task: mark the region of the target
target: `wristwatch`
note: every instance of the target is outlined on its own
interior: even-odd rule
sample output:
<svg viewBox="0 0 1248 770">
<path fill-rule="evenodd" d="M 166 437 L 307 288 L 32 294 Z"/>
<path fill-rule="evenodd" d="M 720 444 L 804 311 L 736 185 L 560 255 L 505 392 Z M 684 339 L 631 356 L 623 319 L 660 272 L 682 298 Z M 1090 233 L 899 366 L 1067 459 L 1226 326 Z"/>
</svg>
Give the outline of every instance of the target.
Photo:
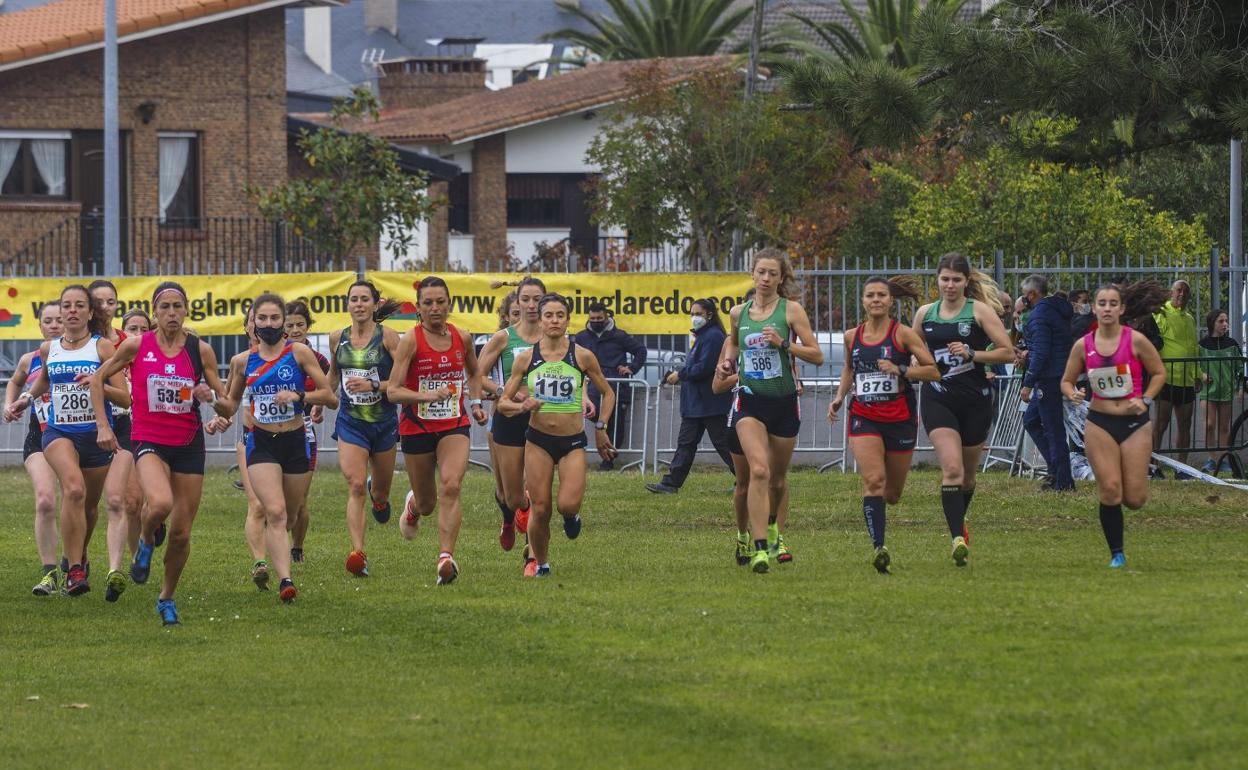
<svg viewBox="0 0 1248 770">
<path fill-rule="evenodd" d="M 606 423 L 601 421 L 597 421 L 595 425 L 596 430 L 601 430 L 606 431 Z"/>
<path fill-rule="evenodd" d="M 1154 402 L 1153 398 L 1145 395 L 1141 399 L 1147 408 L 1151 408 Z"/>
<path fill-rule="evenodd" d="M 781 346 L 781 350 L 787 351 L 790 347 L 791 343 L 790 339 L 787 338 L 782 341 Z"/>
<path fill-rule="evenodd" d="M 372 392 L 377 393 L 380 388 L 380 383 L 377 381 L 371 381 Z"/>
</svg>

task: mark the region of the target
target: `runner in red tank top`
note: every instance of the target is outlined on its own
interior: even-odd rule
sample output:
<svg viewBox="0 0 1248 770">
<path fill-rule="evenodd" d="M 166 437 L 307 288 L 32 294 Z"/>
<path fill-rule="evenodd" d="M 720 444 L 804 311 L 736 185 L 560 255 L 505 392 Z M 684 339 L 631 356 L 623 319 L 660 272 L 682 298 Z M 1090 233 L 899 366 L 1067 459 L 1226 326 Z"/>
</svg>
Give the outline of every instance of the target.
<svg viewBox="0 0 1248 770">
<path fill-rule="evenodd" d="M 400 531 L 409 540 L 417 535 L 420 519 L 438 507 L 439 551 L 437 562 L 437 584 L 445 585 L 455 581 L 459 571 L 453 555 L 461 521 L 460 489 L 468 464 L 470 450 L 469 423 L 463 392 L 466 386 L 470 396 L 469 405 L 473 418 L 482 426 L 487 420 L 480 401 L 481 382 L 474 347 L 468 334 L 447 323 L 450 306 L 449 288 L 441 278 L 430 276 L 421 281 L 416 294 L 422 322 L 403 336 L 395 355 L 395 365 L 386 396 L 401 409 L 399 428 L 401 445 L 411 486 L 400 521 Z M 439 475 L 435 484 L 435 466 Z"/>
</svg>

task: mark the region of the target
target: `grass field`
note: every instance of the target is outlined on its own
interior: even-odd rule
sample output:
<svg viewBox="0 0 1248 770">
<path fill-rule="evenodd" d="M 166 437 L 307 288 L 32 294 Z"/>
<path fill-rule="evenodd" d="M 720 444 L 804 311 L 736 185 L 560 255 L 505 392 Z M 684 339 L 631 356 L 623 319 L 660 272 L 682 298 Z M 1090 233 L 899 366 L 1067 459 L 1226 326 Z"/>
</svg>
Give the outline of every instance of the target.
<svg viewBox="0 0 1248 770">
<path fill-rule="evenodd" d="M 959 571 L 950 562 L 934 473 L 918 472 L 888 520 L 894 575 L 873 572 L 855 476 L 794 474 L 790 536 L 796 562 L 762 577 L 733 564 L 728 481 L 723 473 L 695 474 L 679 496 L 651 497 L 636 475 L 592 476 L 581 539 L 554 538 L 550 581 L 522 581 L 519 553 L 499 551 L 489 475 L 475 468 L 468 476 L 458 584 L 434 587 L 435 544 L 426 530 L 414 544 L 402 541 L 394 523 L 369 529 L 372 578 L 357 580 L 345 572 L 344 484 L 334 472 L 316 479 L 308 558 L 294 574 L 302 592 L 292 607 L 254 589 L 242 535 L 244 500 L 220 471 L 211 471 L 178 601 L 184 625 L 166 631 L 154 612 L 159 563 L 148 586 L 132 586 L 115 606 L 103 602 L 103 527 L 92 546 L 94 590 L 81 599 L 31 597 L 38 575 L 26 477 L 14 468 L 0 472 L 0 700 L 0 766 L 9 768 L 120 767 L 452 767 L 1229 768 L 1248 764 L 1248 496 L 1192 483 L 1159 482 L 1147 509 L 1127 517 L 1128 570 L 1110 572 L 1090 487 L 1069 498 L 1038 495 L 1032 482 L 986 476 L 972 505 L 972 565 Z M 396 508 L 407 485 L 396 480 Z"/>
</svg>

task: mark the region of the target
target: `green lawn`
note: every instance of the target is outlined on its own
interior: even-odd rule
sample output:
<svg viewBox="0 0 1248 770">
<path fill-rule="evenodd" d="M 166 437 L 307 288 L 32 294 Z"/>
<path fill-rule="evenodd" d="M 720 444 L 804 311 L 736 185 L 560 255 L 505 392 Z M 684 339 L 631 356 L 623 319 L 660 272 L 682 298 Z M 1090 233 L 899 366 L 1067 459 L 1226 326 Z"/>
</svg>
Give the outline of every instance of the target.
<svg viewBox="0 0 1248 770">
<path fill-rule="evenodd" d="M 637 475 L 592 476 L 580 540 L 553 539 L 551 580 L 522 581 L 519 554 L 499 551 L 489 475 L 474 468 L 467 483 L 458 584 L 434 587 L 435 544 L 426 530 L 414 544 L 402 541 L 394 524 L 370 527 L 371 579 L 357 580 L 345 572 L 344 485 L 334 472 L 316 481 L 308 562 L 298 567 L 299 600 L 288 608 L 250 584 L 242 527 L 245 502 L 220 471 L 211 471 L 180 595 L 181 628 L 162 629 L 153 608 L 159 571 L 112 606 L 103 601 L 103 526 L 93 544 L 95 590 L 81 599 L 31 597 L 37 576 L 29 486 L 19 470 L 1 471 L 0 581 L 0 767 L 600 767 L 1077 768 L 1242 767 L 1248 756 L 1248 495 L 1162 481 L 1145 512 L 1127 515 L 1128 570 L 1110 573 L 1090 487 L 1071 497 L 1036 495 L 1034 482 L 984 477 L 971 512 L 972 565 L 959 571 L 950 561 L 934 473 L 915 473 L 903 503 L 889 511 L 890 577 L 873 572 L 855 476 L 794 474 L 791 536 L 796 562 L 761 577 L 734 566 L 727 476 L 696 473 L 678 497 L 649 496 Z M 396 508 L 407 485 L 396 483 Z"/>
</svg>

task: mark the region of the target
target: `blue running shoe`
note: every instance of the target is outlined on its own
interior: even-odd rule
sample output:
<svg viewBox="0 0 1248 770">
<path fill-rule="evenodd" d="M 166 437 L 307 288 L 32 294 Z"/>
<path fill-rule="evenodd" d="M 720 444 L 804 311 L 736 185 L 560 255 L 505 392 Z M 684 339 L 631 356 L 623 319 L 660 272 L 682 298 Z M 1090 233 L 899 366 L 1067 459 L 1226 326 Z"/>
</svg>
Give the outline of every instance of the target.
<svg viewBox="0 0 1248 770">
<path fill-rule="evenodd" d="M 157 599 L 156 608 L 165 626 L 178 625 L 179 621 L 176 605 L 173 599 Z"/>
<path fill-rule="evenodd" d="M 564 531 L 568 539 L 576 539 L 580 534 L 582 526 L 582 521 L 581 516 L 577 515 L 570 518 L 564 516 L 563 523 Z"/>
<path fill-rule="evenodd" d="M 1116 569 L 1124 567 L 1126 563 L 1125 553 L 1118 552 L 1113 554 L 1111 561 L 1108 566 L 1112 569 Z"/>
<path fill-rule="evenodd" d="M 541 566 L 538 566 L 535 573 L 535 577 L 540 578 L 544 578 L 549 577 L 551 573 L 551 569 L 549 565 L 545 565 Z"/>
<path fill-rule="evenodd" d="M 167 534 L 167 528 L 166 523 L 162 522 L 154 535 L 154 547 L 157 548 L 161 547 L 165 541 Z"/>
<path fill-rule="evenodd" d="M 380 524 L 385 524 L 390 520 L 392 511 L 390 503 L 388 499 L 380 504 L 372 497 L 372 478 L 370 475 L 366 481 L 366 489 L 367 489 L 374 519 Z"/>
<path fill-rule="evenodd" d="M 154 547 L 148 544 L 140 537 L 137 551 L 130 569 L 130 576 L 134 583 L 141 585 L 146 583 L 150 574 L 150 568 Z"/>
</svg>

